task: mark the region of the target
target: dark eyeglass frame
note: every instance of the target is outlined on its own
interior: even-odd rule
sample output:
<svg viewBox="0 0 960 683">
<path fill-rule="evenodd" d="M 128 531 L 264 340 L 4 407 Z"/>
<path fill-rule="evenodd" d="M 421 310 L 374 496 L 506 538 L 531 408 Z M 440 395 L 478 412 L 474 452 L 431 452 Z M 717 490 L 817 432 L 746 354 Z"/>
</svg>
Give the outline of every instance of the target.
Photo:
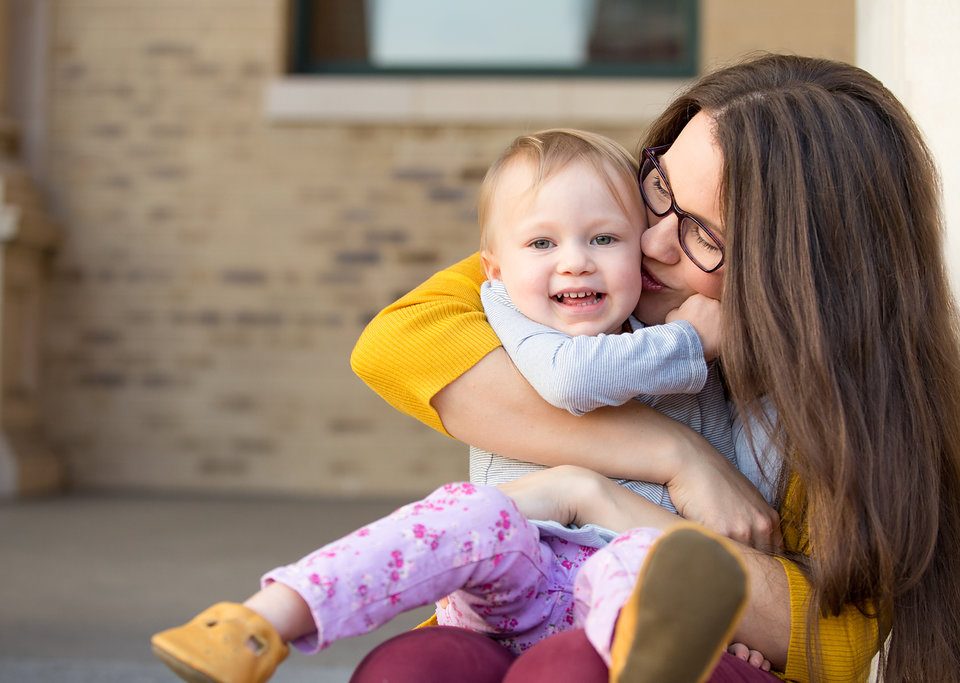
<svg viewBox="0 0 960 683">
<path fill-rule="evenodd" d="M 722 267 L 725 261 L 725 253 L 724 244 L 710 228 L 693 215 L 681 209 L 677 204 L 673 193 L 665 174 L 657 161 L 656 156 L 664 153 L 670 148 L 672 144 L 643 148 L 641 162 L 637 174 L 637 178 L 642 198 L 648 209 L 658 217 L 663 217 L 672 212 L 677 216 L 678 222 L 677 238 L 682 250 L 699 269 L 706 273 L 712 273 Z M 711 238 L 720 249 L 720 260 L 717 265 L 712 268 L 705 268 L 688 249 L 684 242 L 684 223 L 685 219 L 692 221 Z M 651 201 L 644 190 L 644 180 L 646 176 L 643 171 L 648 159 L 653 166 L 653 170 L 657 171 L 664 187 L 669 195 L 670 206 L 661 213 L 654 209 Z"/>
</svg>

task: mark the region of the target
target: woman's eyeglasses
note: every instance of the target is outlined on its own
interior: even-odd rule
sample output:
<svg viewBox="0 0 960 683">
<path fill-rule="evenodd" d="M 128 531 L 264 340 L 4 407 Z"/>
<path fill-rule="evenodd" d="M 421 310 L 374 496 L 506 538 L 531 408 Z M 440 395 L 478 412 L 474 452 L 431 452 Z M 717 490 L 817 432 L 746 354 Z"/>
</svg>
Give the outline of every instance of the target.
<svg viewBox="0 0 960 683">
<path fill-rule="evenodd" d="M 705 225 L 699 219 L 677 207 L 673 193 L 656 158 L 668 150 L 670 145 L 644 148 L 638 177 L 642 198 L 649 209 L 658 217 L 663 217 L 672 212 L 678 217 L 678 241 L 683 251 L 698 268 L 708 273 L 714 272 L 724 264 L 724 250 L 722 241 Z"/>
</svg>

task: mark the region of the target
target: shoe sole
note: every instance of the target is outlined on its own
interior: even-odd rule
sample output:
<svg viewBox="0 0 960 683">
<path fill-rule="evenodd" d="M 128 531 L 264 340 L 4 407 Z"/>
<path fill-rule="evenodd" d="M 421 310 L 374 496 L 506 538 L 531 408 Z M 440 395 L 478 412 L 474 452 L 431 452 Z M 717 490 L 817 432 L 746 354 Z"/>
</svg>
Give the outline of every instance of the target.
<svg viewBox="0 0 960 683">
<path fill-rule="evenodd" d="M 629 600 L 621 611 L 611 651 L 611 683 L 701 683 L 707 679 L 732 636 L 746 601 L 747 577 L 742 562 L 726 541 L 693 527 L 681 527 L 665 534 L 652 547 Z"/>
<path fill-rule="evenodd" d="M 181 679 L 190 683 L 221 683 L 221 682 L 189 666 L 172 654 L 153 644 L 152 648 L 154 655 L 159 659 Z"/>
</svg>

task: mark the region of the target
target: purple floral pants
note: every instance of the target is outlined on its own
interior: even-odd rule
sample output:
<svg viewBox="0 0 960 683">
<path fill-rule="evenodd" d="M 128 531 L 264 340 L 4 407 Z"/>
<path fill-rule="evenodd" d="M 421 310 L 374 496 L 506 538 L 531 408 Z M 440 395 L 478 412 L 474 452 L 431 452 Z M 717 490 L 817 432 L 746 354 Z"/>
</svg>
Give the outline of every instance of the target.
<svg viewBox="0 0 960 683">
<path fill-rule="evenodd" d="M 278 580 L 296 591 L 310 607 L 318 631 L 293 643 L 304 652 L 317 652 L 336 640 L 369 632 L 405 611 L 440 600 L 437 613 L 441 625 L 464 627 L 489 635 L 518 654 L 551 634 L 577 627 L 585 629 L 588 639 L 609 664 L 609 649 L 618 612 L 631 592 L 642 561 L 659 532 L 653 529 L 637 529 L 627 532 L 602 549 L 581 546 L 555 537 L 544 536 L 520 514 L 512 500 L 496 488 L 463 483 L 444 484 L 430 495 L 309 554 L 296 563 L 270 571 L 262 579 L 263 586 Z"/>
</svg>

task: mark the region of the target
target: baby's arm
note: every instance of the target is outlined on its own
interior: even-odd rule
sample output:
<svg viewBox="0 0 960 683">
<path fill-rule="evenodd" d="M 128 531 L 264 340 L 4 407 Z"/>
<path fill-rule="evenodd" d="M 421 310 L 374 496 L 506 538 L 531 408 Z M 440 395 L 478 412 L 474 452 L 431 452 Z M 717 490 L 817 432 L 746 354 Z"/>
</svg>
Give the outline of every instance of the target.
<svg viewBox="0 0 960 683">
<path fill-rule="evenodd" d="M 571 525 L 580 526 L 591 524 L 620 533 L 638 526 L 665 528 L 682 521 L 681 517 L 619 485 L 613 480 L 586 468 L 569 465 L 563 465 L 529 473 L 512 481 L 497 485 L 499 489 L 513 499 L 521 513 L 529 519 L 554 521 L 565 526 Z"/>
<path fill-rule="evenodd" d="M 482 285 L 481 296 L 487 318 L 516 367 L 544 399 L 553 405 L 580 416 L 601 406 L 620 405 L 640 394 L 659 395 L 699 392 L 703 388 L 708 372 L 699 336 L 688 322 L 680 321 L 641 329 L 631 333 L 573 337 L 528 319 L 516 309 L 500 281 L 488 281 Z"/>
</svg>

